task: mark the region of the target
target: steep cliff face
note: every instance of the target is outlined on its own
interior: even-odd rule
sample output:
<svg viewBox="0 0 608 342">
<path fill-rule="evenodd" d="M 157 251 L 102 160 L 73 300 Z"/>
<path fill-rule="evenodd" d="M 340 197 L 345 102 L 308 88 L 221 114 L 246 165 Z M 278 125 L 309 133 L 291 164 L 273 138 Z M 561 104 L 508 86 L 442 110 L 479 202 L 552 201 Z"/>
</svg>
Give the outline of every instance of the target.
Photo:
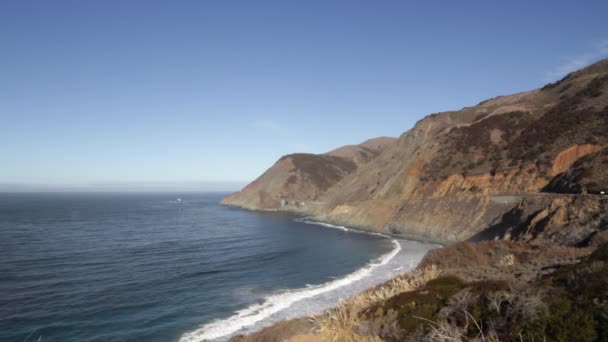
<svg viewBox="0 0 608 342">
<path fill-rule="evenodd" d="M 357 166 L 350 172 L 342 172 L 340 177 L 332 177 L 326 188 L 317 187 L 311 199 L 315 200 L 303 211 L 323 220 L 414 237 L 445 241 L 466 239 L 500 222 L 504 216 L 531 196 L 553 198 L 547 192 L 598 192 L 607 186 L 605 172 L 600 169 L 605 160 L 608 139 L 608 60 L 603 60 L 540 89 L 507 96 L 497 97 L 458 111 L 433 114 L 423 119 L 376 155 L 355 151 L 333 150 L 328 156 L 348 157 Z M 245 188 L 241 193 L 278 193 L 269 185 L 275 182 L 269 179 L 255 188 Z M 277 202 L 270 206 L 249 206 L 238 198 L 231 197 L 226 203 L 257 208 L 282 208 Z M 552 200 L 535 201 L 546 207 L 557 204 Z M 276 169 L 271 177 L 280 179 L 284 173 Z M 586 207 L 601 209 L 602 205 Z M 592 196 L 588 201 L 599 200 Z"/>
</svg>

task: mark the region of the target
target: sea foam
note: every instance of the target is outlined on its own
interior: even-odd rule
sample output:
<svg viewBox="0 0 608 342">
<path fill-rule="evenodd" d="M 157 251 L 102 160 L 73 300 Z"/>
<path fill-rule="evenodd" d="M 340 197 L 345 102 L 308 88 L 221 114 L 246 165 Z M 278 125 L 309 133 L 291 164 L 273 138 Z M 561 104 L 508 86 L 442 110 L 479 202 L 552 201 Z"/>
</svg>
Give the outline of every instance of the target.
<svg viewBox="0 0 608 342">
<path fill-rule="evenodd" d="M 396 270 L 402 271 L 413 268 L 427 250 L 434 246 L 411 241 L 393 239 L 388 236 L 377 233 L 369 233 L 391 239 L 394 247 L 391 251 L 372 261 L 363 267 L 343 277 L 318 285 L 307 284 L 302 288 L 285 291 L 268 296 L 263 301 L 256 303 L 236 312 L 233 316 L 211 322 L 181 336 L 180 342 L 198 342 L 205 339 L 214 340 L 225 340 L 238 333 L 249 333 L 280 320 L 301 316 L 316 314 L 336 304 L 339 299 L 354 295 L 370 287 L 383 282 L 397 275 Z M 362 232 L 343 227 L 315 221 L 301 220 L 301 222 L 333 228 L 355 233 Z M 401 253 L 403 249 L 402 244 L 407 244 L 408 253 Z M 296 301 L 299 305 L 293 305 Z"/>
</svg>

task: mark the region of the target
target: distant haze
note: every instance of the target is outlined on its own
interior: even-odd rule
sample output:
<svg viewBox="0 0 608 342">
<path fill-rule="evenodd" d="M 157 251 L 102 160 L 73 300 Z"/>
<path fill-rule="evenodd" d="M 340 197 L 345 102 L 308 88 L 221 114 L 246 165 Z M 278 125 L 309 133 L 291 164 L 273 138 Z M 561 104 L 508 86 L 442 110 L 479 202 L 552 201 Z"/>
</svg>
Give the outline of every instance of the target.
<svg viewBox="0 0 608 342">
<path fill-rule="evenodd" d="M 184 182 L 182 183 L 160 182 L 154 183 L 109 183 L 105 184 L 101 183 L 95 184 L 50 184 L 46 183 L 42 184 L 0 184 L 0 192 L 229 192 L 236 191 L 242 188 L 246 184 L 238 182 Z"/>
</svg>

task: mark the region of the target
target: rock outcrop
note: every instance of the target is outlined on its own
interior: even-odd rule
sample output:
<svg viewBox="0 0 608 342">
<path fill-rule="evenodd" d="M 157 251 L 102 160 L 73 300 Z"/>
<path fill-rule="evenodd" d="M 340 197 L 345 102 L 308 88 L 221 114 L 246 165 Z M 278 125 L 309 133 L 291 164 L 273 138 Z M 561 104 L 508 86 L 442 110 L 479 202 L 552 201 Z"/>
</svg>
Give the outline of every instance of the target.
<svg viewBox="0 0 608 342">
<path fill-rule="evenodd" d="M 569 244 L 580 244 L 607 228 L 605 221 L 593 219 L 594 215 L 606 216 L 605 198 L 598 194 L 608 188 L 606 168 L 608 135 L 608 58 L 572 74 L 559 81 L 539 89 L 507 96 L 500 96 L 460 110 L 429 115 L 394 141 L 377 141 L 338 149 L 323 155 L 292 155 L 284 157 L 263 175 L 240 192 L 226 197 L 222 203 L 254 209 L 272 209 L 304 212 L 321 220 L 408 237 L 447 242 L 471 238 L 491 228 L 495 239 L 527 239 L 543 237 Z M 592 222 L 581 236 L 566 233 L 569 222 Z M 580 199 L 567 197 L 564 193 L 590 193 Z M 518 223 L 511 214 L 514 210 L 521 212 Z M 515 225 L 529 223 L 523 231 Z"/>
<path fill-rule="evenodd" d="M 575 161 L 570 167 L 553 178 L 547 186 L 542 190 L 547 192 L 562 193 L 579 193 L 604 194 L 608 193 L 606 186 L 608 183 L 608 149 L 604 148 L 596 152 L 585 156 Z"/>
</svg>

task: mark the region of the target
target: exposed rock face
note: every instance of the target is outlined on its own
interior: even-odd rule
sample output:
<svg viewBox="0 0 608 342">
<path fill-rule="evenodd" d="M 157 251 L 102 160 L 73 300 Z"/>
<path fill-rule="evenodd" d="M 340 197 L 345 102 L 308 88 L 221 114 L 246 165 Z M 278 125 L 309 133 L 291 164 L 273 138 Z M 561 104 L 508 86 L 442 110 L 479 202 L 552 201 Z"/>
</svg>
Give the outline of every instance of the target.
<svg viewBox="0 0 608 342">
<path fill-rule="evenodd" d="M 586 155 L 597 151 L 603 148 L 600 146 L 589 144 L 584 144 L 582 145 L 574 145 L 566 149 L 558 154 L 554 160 L 552 164 L 552 175 L 557 175 L 569 169 L 571 165 L 581 157 Z"/>
<path fill-rule="evenodd" d="M 572 195 L 549 194 L 545 195 L 526 196 L 519 204 L 506 213 L 490 227 L 473 237 L 472 240 L 502 239 L 532 242 L 537 240 L 546 241 L 553 241 L 561 245 L 574 246 L 586 246 L 602 242 L 608 228 L 608 197 L 589 195 Z"/>
<path fill-rule="evenodd" d="M 429 115 L 392 143 L 384 144 L 374 153 L 368 153 L 371 144 L 334 150 L 325 155 L 309 159 L 321 180 L 309 181 L 312 171 L 303 171 L 293 163 L 280 166 L 281 160 L 261 177 L 238 194 L 227 197 L 223 203 L 257 209 L 301 210 L 322 220 L 411 237 L 443 241 L 467 239 L 510 218 L 508 214 L 518 208 L 523 211 L 534 209 L 538 216 L 544 209 L 549 220 L 539 216 L 526 234 L 506 230 L 493 237 L 524 239 L 544 237 L 570 244 L 582 243 L 583 237 L 559 233 L 567 230 L 569 222 L 582 222 L 597 215 L 606 216 L 605 205 L 600 196 L 587 196 L 581 201 L 548 193 L 567 193 L 598 192 L 608 186 L 605 168 L 608 140 L 608 58 L 540 89 L 491 99 L 461 110 Z M 286 206 L 279 200 L 283 195 L 310 201 L 305 207 Z M 590 225 L 585 234 L 590 235 L 606 228 L 601 220 Z M 328 156 L 351 162 L 337 167 L 337 160 L 328 161 Z M 568 207 L 569 215 L 555 208 Z M 294 174 L 297 182 L 287 182 Z M 519 217 L 525 222 L 531 214 Z M 571 213 L 581 211 L 581 217 Z"/>
<path fill-rule="evenodd" d="M 551 182 L 542 190 L 547 192 L 564 193 L 584 193 L 601 194 L 601 192 L 608 193 L 608 149 L 604 148 L 599 151 L 585 156 L 579 159 L 567 169 L 552 179 Z"/>
</svg>

